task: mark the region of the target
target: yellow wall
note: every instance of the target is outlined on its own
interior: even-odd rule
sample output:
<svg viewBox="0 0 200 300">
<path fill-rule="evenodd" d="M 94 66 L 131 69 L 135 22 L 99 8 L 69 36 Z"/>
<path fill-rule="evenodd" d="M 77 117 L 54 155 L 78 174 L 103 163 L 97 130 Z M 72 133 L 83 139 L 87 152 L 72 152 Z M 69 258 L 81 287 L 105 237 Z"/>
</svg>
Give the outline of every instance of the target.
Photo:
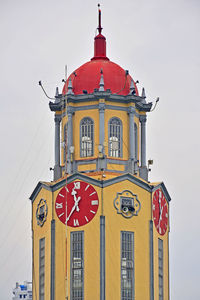
<svg viewBox="0 0 200 300">
<path fill-rule="evenodd" d="M 99 140 L 99 109 L 93 109 L 89 110 L 76 111 L 73 115 L 73 144 L 75 148 L 75 152 L 72 159 L 77 160 L 81 159 L 80 154 L 80 121 L 85 117 L 91 117 L 94 121 L 94 155 L 90 158 L 97 158 L 99 154 L 98 150 Z M 121 120 L 123 125 L 122 144 L 122 155 L 123 155 L 122 159 L 127 160 L 129 159 L 129 117 L 127 111 L 122 111 L 109 109 L 105 109 L 105 144 L 104 142 L 105 150 L 105 154 L 109 159 L 108 146 L 108 123 L 111 117 L 117 117 Z M 108 105 L 113 105 L 127 108 L 131 104 L 123 103 L 114 103 L 109 101 L 105 101 L 105 99 L 99 99 L 99 101 L 91 101 L 90 103 L 86 102 L 78 103 L 70 103 L 69 105 L 73 107 L 78 107 L 86 105 L 96 105 L 100 102 L 104 102 Z M 139 161 L 140 143 L 140 127 L 139 118 L 135 116 L 133 121 L 136 123 L 138 130 L 138 159 Z M 61 127 L 61 133 L 62 141 L 64 141 L 64 126 L 67 122 L 67 118 L 68 117 L 64 116 L 62 120 Z M 64 150 L 62 146 L 61 153 L 61 163 L 64 167 L 64 162 L 63 158 L 64 154 Z M 61 113 L 66 116 L 66 109 Z M 119 170 L 120 172 L 122 167 L 119 164 Z M 88 166 L 87 171 L 88 169 L 92 170 L 92 167 Z M 137 110 L 135 111 L 139 114 Z"/>
<path fill-rule="evenodd" d="M 103 203 L 101 195 L 101 188 L 94 186 L 99 196 L 99 208 L 96 215 L 91 222 L 81 227 L 75 228 L 67 227 L 67 246 L 68 286 L 68 293 L 70 296 L 70 232 L 79 231 L 84 231 L 84 289 L 85 299 L 99 299 L 100 291 L 100 216 L 103 212 L 105 216 L 106 256 L 106 298 L 110 300 L 120 299 L 121 292 L 120 288 L 121 284 L 120 237 L 121 231 L 129 231 L 134 232 L 135 288 L 135 299 L 139 300 L 150 299 L 150 264 L 149 221 L 152 219 L 151 214 L 151 193 L 134 184 L 127 180 L 108 186 L 103 189 Z M 33 283 L 36 284 L 36 289 L 39 293 L 38 281 L 39 267 L 39 239 L 45 236 L 45 300 L 50 300 L 50 268 L 51 222 L 52 217 L 55 218 L 56 237 L 55 248 L 56 257 L 55 262 L 55 300 L 64 299 L 66 288 L 65 258 L 66 248 L 66 226 L 58 219 L 54 209 L 56 197 L 60 190 L 53 192 L 42 189 L 33 203 L 34 263 L 35 278 L 33 275 Z M 164 253 L 164 299 L 168 300 L 168 232 L 163 236 L 159 236 L 153 224 L 154 256 L 154 288 L 155 300 L 159 300 L 158 297 L 158 238 L 163 239 Z M 114 200 L 118 192 L 122 193 L 125 189 L 130 191 L 137 196 L 141 204 L 141 208 L 137 216 L 127 219 L 117 212 L 114 206 Z M 35 215 L 38 203 L 41 198 L 46 199 L 48 204 L 48 215 L 47 220 L 42 227 L 38 226 Z M 36 300 L 33 285 L 33 299 Z M 36 298 L 39 299 L 39 294 Z"/>
<path fill-rule="evenodd" d="M 51 257 L 51 220 L 52 210 L 51 201 L 52 201 L 50 192 L 44 189 L 42 189 L 39 193 L 33 204 L 32 211 L 32 219 L 33 241 L 33 271 L 32 269 L 33 275 L 33 299 L 39 299 L 39 241 L 41 238 L 45 238 L 45 295 L 46 299 L 50 299 L 50 288 L 49 290 L 50 282 L 50 269 L 51 263 L 50 265 Z M 37 226 L 36 214 L 37 206 L 41 198 L 45 199 L 47 202 L 48 208 L 48 212 L 47 219 L 43 226 L 41 228 L 38 224 Z"/>
</svg>

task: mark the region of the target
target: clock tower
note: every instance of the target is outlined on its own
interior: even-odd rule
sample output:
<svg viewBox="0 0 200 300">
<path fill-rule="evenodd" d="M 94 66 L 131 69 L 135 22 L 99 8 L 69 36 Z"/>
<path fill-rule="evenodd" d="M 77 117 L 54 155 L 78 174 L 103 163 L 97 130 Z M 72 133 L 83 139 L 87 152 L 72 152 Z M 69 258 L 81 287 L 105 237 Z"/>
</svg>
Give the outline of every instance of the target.
<svg viewBox="0 0 200 300">
<path fill-rule="evenodd" d="M 140 96 L 135 82 L 129 72 L 110 60 L 106 54 L 106 38 L 102 35 L 101 18 L 101 12 L 99 8 L 98 34 L 94 37 L 94 55 L 92 59 L 75 70 L 67 79 L 60 94 L 57 89 L 54 101 L 49 103 L 50 110 L 54 113 L 55 127 L 55 155 L 54 178 L 52 182 L 39 182 L 30 197 L 32 205 L 33 263 L 33 300 L 40 300 L 107 300 L 169 300 L 169 207 L 170 197 L 163 182 L 152 183 L 148 179 L 148 169 L 146 159 L 146 132 L 147 114 L 151 111 L 152 103 L 147 101 L 144 88 Z"/>
</svg>

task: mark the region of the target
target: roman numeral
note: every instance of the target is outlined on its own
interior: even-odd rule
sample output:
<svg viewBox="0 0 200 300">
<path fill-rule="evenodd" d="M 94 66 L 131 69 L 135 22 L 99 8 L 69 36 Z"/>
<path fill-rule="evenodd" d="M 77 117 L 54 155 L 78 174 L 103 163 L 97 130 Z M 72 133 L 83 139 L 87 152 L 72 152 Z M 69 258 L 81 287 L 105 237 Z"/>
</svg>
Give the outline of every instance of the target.
<svg viewBox="0 0 200 300">
<path fill-rule="evenodd" d="M 94 214 L 95 214 L 95 212 L 91 210 L 89 211 Z"/>
<path fill-rule="evenodd" d="M 60 193 L 59 192 L 59 196 L 63 197 L 64 199 L 64 195 Z"/>
<path fill-rule="evenodd" d="M 74 219 L 74 226 L 79 226 L 79 222 L 78 219 Z"/>
<path fill-rule="evenodd" d="M 91 203 L 91 205 L 98 205 L 98 200 L 92 200 Z"/>
<path fill-rule="evenodd" d="M 87 190 L 90 185 L 87 185 L 85 189 L 85 192 Z"/>
<path fill-rule="evenodd" d="M 97 192 L 95 191 L 88 196 L 91 196 Z"/>
<path fill-rule="evenodd" d="M 56 203 L 56 209 L 60 209 L 63 208 L 63 203 Z"/>
<path fill-rule="evenodd" d="M 59 218 L 64 215 L 64 212 L 62 213 L 58 216 Z"/>
<path fill-rule="evenodd" d="M 88 223 L 88 219 L 85 215 L 85 219 Z"/>
</svg>

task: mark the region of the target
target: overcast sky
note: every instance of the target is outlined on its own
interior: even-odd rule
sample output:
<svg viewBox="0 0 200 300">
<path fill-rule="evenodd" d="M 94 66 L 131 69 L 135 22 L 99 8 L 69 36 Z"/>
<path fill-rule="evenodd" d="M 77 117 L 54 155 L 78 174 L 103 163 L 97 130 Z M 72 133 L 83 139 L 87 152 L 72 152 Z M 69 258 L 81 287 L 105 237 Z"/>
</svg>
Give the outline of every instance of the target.
<svg viewBox="0 0 200 300">
<path fill-rule="evenodd" d="M 103 33 L 107 39 L 107 57 L 129 71 L 134 80 L 139 80 L 139 92 L 145 87 L 148 101 L 154 101 L 159 95 L 160 101 L 155 111 L 148 114 L 147 131 L 147 157 L 154 160 L 150 177 L 150 181 L 164 181 L 172 198 L 170 206 L 170 280 L 171 300 L 200 300 L 200 221 L 199 181 L 200 155 L 199 123 L 200 101 L 199 97 L 200 45 L 200 0 L 101 0 Z M 54 95 L 56 86 L 62 89 L 62 80 L 64 76 L 64 65 L 68 66 L 68 74 L 87 61 L 93 56 L 93 40 L 97 23 L 97 0 L 79 0 L 73 1 L 65 0 L 0 0 L 0 39 L 1 43 L 0 68 L 0 95 L 1 99 L 0 122 L 1 145 L 0 149 L 1 165 L 0 229 L 0 299 L 9 300 L 12 296 L 12 289 L 16 281 L 31 280 L 31 204 L 28 199 L 39 180 L 52 180 L 52 172 L 48 169 L 54 165 L 54 127 L 53 114 L 49 109 L 47 100 L 37 83 L 41 79 L 50 97 Z"/>
</svg>

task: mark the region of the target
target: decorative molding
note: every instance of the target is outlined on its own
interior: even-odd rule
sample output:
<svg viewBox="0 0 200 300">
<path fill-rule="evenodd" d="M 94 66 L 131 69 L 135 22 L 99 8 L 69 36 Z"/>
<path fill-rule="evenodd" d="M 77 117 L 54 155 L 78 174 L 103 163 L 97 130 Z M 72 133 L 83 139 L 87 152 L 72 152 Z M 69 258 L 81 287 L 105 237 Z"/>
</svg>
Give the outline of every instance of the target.
<svg viewBox="0 0 200 300">
<path fill-rule="evenodd" d="M 139 111 L 150 112 L 152 106 L 152 102 L 148 103 L 136 103 L 136 107 Z"/>
<path fill-rule="evenodd" d="M 118 106 L 102 103 L 100 103 L 105 105 L 103 108 L 100 108 L 99 104 L 88 105 L 75 107 L 71 106 L 67 106 L 73 109 L 73 113 L 75 113 L 77 111 L 84 111 L 98 109 L 102 112 L 102 109 L 104 108 L 105 110 L 109 110 L 124 111 L 128 113 L 128 111 L 129 107 L 122 106 Z M 139 118 L 140 115 L 135 111 L 135 116 Z M 62 117 L 66 116 L 66 110 L 63 114 L 62 112 Z"/>
<path fill-rule="evenodd" d="M 101 103 L 101 101 L 98 106 L 99 106 L 99 111 L 103 113 L 106 107 L 105 103 Z"/>
<path fill-rule="evenodd" d="M 56 112 L 57 111 L 61 111 L 62 110 L 62 106 L 61 102 L 58 102 L 54 103 L 50 101 L 49 104 L 50 110 Z"/>
<path fill-rule="evenodd" d="M 59 115 L 55 114 L 54 119 L 55 123 L 60 123 L 62 118 L 62 115 Z"/>
<path fill-rule="evenodd" d="M 148 120 L 147 119 L 146 115 L 141 115 L 139 117 L 139 121 L 142 123 L 144 123 Z"/>
<path fill-rule="evenodd" d="M 168 203 L 171 199 L 163 182 L 160 183 L 155 186 L 129 173 L 123 174 L 110 179 L 104 181 L 95 179 L 90 176 L 83 174 L 77 172 L 67 177 L 68 184 L 69 183 L 77 179 L 85 181 L 93 185 L 100 187 L 106 187 L 123 181 L 127 180 L 133 183 L 147 191 L 152 193 L 153 191 L 159 187 L 161 187 Z M 49 183 L 41 182 L 38 183 L 33 192 L 29 198 L 33 203 L 35 200 L 42 188 L 43 189 L 51 191 L 55 191 L 59 189 L 65 185 L 66 183 L 66 179 L 64 176 L 63 179 L 57 182 L 54 182 L 50 185 Z"/>
<path fill-rule="evenodd" d="M 135 114 L 135 108 L 133 106 L 129 106 L 128 109 L 128 113 L 131 114 Z"/>
<path fill-rule="evenodd" d="M 141 208 L 141 204 L 139 200 L 138 199 L 137 195 L 128 190 L 125 190 L 120 193 L 118 191 L 117 195 L 114 200 L 114 206 L 117 211 L 117 214 L 121 214 L 122 216 L 126 218 L 130 218 L 134 216 L 138 216 L 138 212 L 139 212 Z"/>
<path fill-rule="evenodd" d="M 41 198 L 37 206 L 36 215 L 37 223 L 41 228 L 45 222 L 47 218 L 48 212 L 48 208 L 47 203 L 45 199 Z M 41 212 L 41 210 L 42 206 L 43 208 Z"/>
<path fill-rule="evenodd" d="M 67 114 L 68 116 L 73 114 L 75 110 L 75 108 L 71 106 L 68 106 L 67 109 Z"/>
</svg>

